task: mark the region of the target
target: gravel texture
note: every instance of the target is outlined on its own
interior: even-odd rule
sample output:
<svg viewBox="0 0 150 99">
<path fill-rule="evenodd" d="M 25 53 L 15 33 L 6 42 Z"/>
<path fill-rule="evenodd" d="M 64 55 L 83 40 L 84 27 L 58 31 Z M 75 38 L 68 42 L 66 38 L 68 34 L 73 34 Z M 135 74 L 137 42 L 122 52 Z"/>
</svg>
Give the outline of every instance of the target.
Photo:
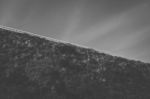
<svg viewBox="0 0 150 99">
<path fill-rule="evenodd" d="M 18 31 L 9 30 L 1 28 L 0 31 L 0 99 L 150 99 L 150 64 L 138 61 L 125 59 L 125 58 L 114 56 L 99 52 L 93 49 L 80 47 L 69 43 L 58 42 L 51 40 L 38 36 L 32 35 L 28 33 L 18 33 Z"/>
</svg>

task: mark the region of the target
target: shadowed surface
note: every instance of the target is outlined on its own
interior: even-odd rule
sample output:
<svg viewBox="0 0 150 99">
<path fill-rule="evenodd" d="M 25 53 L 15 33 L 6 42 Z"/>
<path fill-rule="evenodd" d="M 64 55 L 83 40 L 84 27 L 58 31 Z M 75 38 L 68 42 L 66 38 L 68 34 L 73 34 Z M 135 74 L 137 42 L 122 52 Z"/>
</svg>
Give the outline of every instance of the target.
<svg viewBox="0 0 150 99">
<path fill-rule="evenodd" d="M 76 46 L 69 43 L 56 42 L 52 40 L 48 40 L 39 36 L 32 35 L 27 33 L 17 33 L 17 31 L 8 30 L 0 28 L 0 99 L 149 99 L 150 97 L 150 64 L 138 61 L 130 60 L 124 58 L 113 56 L 103 53 L 101 53 L 93 49 Z"/>
</svg>

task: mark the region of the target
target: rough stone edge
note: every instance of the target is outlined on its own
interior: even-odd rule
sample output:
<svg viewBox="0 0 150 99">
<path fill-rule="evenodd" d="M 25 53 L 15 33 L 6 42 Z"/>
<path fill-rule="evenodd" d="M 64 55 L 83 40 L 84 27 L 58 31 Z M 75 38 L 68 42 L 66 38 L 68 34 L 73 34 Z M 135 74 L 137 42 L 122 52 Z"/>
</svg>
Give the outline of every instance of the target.
<svg viewBox="0 0 150 99">
<path fill-rule="evenodd" d="M 127 60 L 138 62 L 145 63 L 146 64 L 150 64 L 150 62 L 146 62 L 136 59 L 132 59 L 120 56 L 114 55 L 112 55 L 108 53 L 103 51 L 99 51 L 93 48 L 85 46 L 78 44 L 65 41 L 56 39 L 54 38 L 49 37 L 41 35 L 39 35 L 35 33 L 33 33 L 26 31 L 14 28 L 1 25 L 0 24 L 0 29 L 11 31 L 16 33 L 27 34 L 31 36 L 39 37 L 39 38 L 47 40 L 56 42 L 57 43 L 64 43 L 64 44 L 76 46 L 76 47 L 81 48 L 89 49 L 95 51 L 99 53 L 104 53 L 104 54 L 119 58 L 123 58 Z"/>
</svg>

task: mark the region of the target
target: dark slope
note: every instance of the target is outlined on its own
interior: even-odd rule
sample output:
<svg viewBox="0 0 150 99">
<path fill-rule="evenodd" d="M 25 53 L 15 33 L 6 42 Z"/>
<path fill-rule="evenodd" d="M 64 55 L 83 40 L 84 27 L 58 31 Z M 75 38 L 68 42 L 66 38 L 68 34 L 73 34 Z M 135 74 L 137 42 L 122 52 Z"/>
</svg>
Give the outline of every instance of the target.
<svg viewBox="0 0 150 99">
<path fill-rule="evenodd" d="M 0 29 L 0 99 L 150 99 L 150 64 L 137 61 L 130 60 L 124 59 L 126 58 L 117 57 L 98 52 L 92 49 L 84 48 L 79 47 L 74 45 L 64 43 L 52 41 L 25 33 L 17 33 L 17 32 L 4 29 Z"/>
</svg>

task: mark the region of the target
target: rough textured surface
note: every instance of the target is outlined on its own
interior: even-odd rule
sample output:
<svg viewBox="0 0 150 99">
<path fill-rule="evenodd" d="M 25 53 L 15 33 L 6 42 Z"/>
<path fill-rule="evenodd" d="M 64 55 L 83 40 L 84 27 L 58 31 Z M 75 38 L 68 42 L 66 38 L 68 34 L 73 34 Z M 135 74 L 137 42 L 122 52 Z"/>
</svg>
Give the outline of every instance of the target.
<svg viewBox="0 0 150 99">
<path fill-rule="evenodd" d="M 138 61 L 128 60 L 124 58 L 113 56 L 98 52 L 92 49 L 84 48 L 69 44 L 47 40 L 46 39 L 24 33 L 16 33 L 18 32 L 2 29 L 0 29 L 0 99 L 150 99 L 150 64 L 144 63 Z"/>
</svg>

